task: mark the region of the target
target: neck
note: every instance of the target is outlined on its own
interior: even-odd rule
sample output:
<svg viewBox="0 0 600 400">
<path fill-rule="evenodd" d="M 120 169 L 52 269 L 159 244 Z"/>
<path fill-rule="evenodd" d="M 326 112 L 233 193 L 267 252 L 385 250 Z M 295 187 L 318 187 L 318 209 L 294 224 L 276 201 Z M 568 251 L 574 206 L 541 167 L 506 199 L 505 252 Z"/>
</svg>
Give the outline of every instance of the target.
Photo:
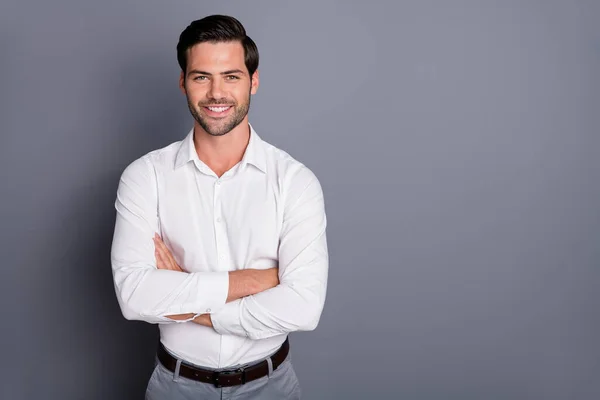
<svg viewBox="0 0 600 400">
<path fill-rule="evenodd" d="M 213 136 L 209 134 L 196 122 L 194 125 L 194 141 L 195 149 L 200 160 L 205 163 L 208 167 L 220 177 L 231 168 L 241 161 L 249 142 L 250 134 L 250 129 L 247 118 L 237 126 L 233 130 L 222 136 Z"/>
</svg>

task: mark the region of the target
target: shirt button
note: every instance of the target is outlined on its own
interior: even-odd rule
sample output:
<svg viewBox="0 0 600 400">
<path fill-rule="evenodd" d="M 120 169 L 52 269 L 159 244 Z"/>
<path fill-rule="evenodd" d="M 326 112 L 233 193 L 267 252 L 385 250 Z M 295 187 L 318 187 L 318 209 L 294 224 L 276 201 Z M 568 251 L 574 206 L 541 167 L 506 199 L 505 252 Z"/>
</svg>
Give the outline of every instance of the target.
<svg viewBox="0 0 600 400">
<path fill-rule="evenodd" d="M 217 180 L 216 183 L 217 186 L 221 185 L 221 181 Z"/>
<path fill-rule="evenodd" d="M 211 309 L 209 308 L 205 310 L 207 311 L 205 312 L 210 313 L 211 311 Z"/>
<path fill-rule="evenodd" d="M 222 222 L 222 220 L 219 216 L 219 218 L 217 218 L 217 222 L 220 223 Z"/>
</svg>

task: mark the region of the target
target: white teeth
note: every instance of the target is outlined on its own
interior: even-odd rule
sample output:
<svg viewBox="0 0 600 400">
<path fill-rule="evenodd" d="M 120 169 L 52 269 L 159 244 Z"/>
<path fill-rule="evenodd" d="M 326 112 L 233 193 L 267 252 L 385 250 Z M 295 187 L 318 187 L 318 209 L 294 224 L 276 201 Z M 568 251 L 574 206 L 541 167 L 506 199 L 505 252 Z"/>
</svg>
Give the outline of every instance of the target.
<svg viewBox="0 0 600 400">
<path fill-rule="evenodd" d="M 208 109 L 214 112 L 222 112 L 230 108 L 229 106 L 225 107 L 208 107 Z"/>
</svg>

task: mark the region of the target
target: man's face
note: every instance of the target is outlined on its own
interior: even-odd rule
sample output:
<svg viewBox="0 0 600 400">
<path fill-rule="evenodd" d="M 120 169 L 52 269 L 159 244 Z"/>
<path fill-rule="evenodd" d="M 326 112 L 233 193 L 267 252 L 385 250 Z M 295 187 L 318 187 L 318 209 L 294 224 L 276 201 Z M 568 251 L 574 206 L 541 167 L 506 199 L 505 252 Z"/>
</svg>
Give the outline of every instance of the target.
<svg viewBox="0 0 600 400">
<path fill-rule="evenodd" d="M 186 76 L 182 73 L 180 79 L 180 87 L 186 96 L 191 114 L 202 128 L 209 134 L 215 136 L 225 135 L 246 119 L 250 103 L 250 95 L 256 93 L 258 86 L 258 70 L 253 74 L 252 80 L 245 65 L 243 46 L 238 40 L 233 42 L 212 43 L 206 42 L 197 44 L 188 50 Z"/>
</svg>

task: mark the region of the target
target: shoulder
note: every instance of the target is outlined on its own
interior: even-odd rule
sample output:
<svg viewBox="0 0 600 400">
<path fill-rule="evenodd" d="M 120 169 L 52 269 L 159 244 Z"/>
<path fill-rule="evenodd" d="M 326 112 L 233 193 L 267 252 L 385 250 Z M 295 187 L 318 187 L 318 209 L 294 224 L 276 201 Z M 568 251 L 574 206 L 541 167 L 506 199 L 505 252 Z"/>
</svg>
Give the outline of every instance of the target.
<svg viewBox="0 0 600 400">
<path fill-rule="evenodd" d="M 322 189 L 320 181 L 312 169 L 291 155 L 286 151 L 271 144 L 263 141 L 264 150 L 269 166 L 269 173 L 273 174 L 285 198 L 287 203 L 293 202 L 302 196 L 308 194 L 322 196 Z"/>
<path fill-rule="evenodd" d="M 179 149 L 181 145 L 182 141 L 176 141 L 164 147 L 150 151 L 129 163 L 124 169 L 121 176 L 122 178 L 139 179 L 149 179 L 159 171 L 173 166 Z"/>
</svg>

